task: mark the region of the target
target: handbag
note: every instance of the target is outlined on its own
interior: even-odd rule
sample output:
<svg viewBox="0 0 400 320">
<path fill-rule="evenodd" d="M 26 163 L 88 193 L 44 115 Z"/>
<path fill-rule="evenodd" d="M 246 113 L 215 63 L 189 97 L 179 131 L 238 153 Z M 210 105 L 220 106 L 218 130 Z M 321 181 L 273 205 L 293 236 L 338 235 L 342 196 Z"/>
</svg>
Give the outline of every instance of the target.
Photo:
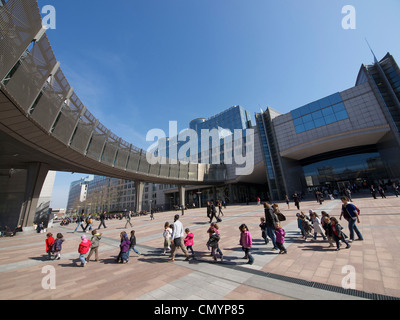
<svg viewBox="0 0 400 320">
<path fill-rule="evenodd" d="M 278 220 L 281 221 L 286 221 L 286 217 L 281 213 L 279 213 L 281 212 L 277 213 Z"/>
</svg>

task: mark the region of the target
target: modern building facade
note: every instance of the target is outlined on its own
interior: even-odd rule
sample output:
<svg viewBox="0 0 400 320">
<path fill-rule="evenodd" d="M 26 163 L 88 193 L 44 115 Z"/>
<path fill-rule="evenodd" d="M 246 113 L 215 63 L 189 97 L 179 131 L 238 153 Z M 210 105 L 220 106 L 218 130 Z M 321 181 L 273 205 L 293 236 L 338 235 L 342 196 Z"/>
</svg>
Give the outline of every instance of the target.
<svg viewBox="0 0 400 320">
<path fill-rule="evenodd" d="M 282 114 L 270 108 L 256 115 L 257 126 L 260 131 L 269 191 L 273 199 L 282 199 L 285 194 L 291 195 L 295 192 L 306 192 L 318 188 L 340 189 L 355 184 L 366 188 L 373 184 L 390 183 L 400 179 L 400 138 L 399 134 L 400 124 L 400 74 L 398 66 L 391 55 L 387 54 L 382 60 L 371 65 L 362 65 L 354 87 L 318 100 L 296 109 L 286 114 Z"/>
</svg>

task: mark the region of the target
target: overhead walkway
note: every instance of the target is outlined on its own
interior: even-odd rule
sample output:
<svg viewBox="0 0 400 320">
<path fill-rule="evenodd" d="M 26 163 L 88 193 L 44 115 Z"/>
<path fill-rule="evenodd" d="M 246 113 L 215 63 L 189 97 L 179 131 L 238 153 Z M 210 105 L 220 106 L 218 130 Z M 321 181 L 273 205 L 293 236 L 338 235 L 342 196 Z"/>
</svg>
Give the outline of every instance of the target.
<svg viewBox="0 0 400 320">
<path fill-rule="evenodd" d="M 140 183 L 151 182 L 163 184 L 190 185 L 218 184 L 225 180 L 226 170 L 224 166 L 204 164 L 178 162 L 167 159 L 167 164 L 149 165 L 145 151 L 117 136 L 107 128 L 93 115 L 79 98 L 67 80 L 54 54 L 44 28 L 37 0 L 1 0 L 0 5 L 0 170 L 0 184 L 4 187 L 0 194 L 0 222 L 12 224 L 4 215 L 13 220 L 18 216 L 18 222 L 24 226 L 31 225 L 36 202 L 48 170 L 86 173 L 126 179 Z"/>
</svg>

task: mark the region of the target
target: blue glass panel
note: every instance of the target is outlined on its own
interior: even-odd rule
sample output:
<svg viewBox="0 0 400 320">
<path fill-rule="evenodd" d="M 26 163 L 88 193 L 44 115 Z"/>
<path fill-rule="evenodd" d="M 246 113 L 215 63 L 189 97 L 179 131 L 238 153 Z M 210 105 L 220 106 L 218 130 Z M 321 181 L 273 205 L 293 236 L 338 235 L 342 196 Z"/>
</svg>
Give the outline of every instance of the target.
<svg viewBox="0 0 400 320">
<path fill-rule="evenodd" d="M 295 119 L 301 116 L 300 110 L 298 109 L 292 111 L 291 112 L 293 119 Z"/>
<path fill-rule="evenodd" d="M 301 107 L 300 110 L 300 114 L 303 116 L 309 113 L 310 113 L 310 109 L 308 105 Z"/>
<path fill-rule="evenodd" d="M 319 102 L 320 108 L 322 109 L 331 105 L 329 97 L 326 97 L 319 100 Z"/>
<path fill-rule="evenodd" d="M 304 122 L 304 127 L 306 131 L 309 130 L 314 129 L 315 127 L 314 121 L 309 122 L 305 123 Z"/>
<path fill-rule="evenodd" d="M 298 118 L 298 119 L 293 120 L 295 126 L 302 125 L 303 123 L 303 119 L 302 118 Z"/>
<path fill-rule="evenodd" d="M 313 119 L 311 115 L 312 114 L 309 114 L 302 117 L 304 123 L 312 121 Z"/>
<path fill-rule="evenodd" d="M 332 107 L 330 107 L 323 109 L 322 112 L 324 116 L 329 116 L 333 114 L 333 110 Z"/>
<path fill-rule="evenodd" d="M 319 101 L 316 101 L 310 104 L 309 105 L 310 111 L 313 112 L 319 110 L 320 110 L 321 106 L 320 108 L 320 104 Z"/>
<path fill-rule="evenodd" d="M 337 121 L 335 116 L 333 113 L 332 115 L 326 116 L 325 119 L 326 124 L 330 124 L 335 122 Z"/>
<path fill-rule="evenodd" d="M 338 121 L 343 120 L 348 118 L 348 115 L 346 111 L 342 111 L 340 112 L 339 112 L 335 114 L 336 118 Z"/>
<path fill-rule="evenodd" d="M 329 97 L 330 103 L 331 105 L 336 104 L 340 102 L 342 102 L 342 97 L 341 99 L 340 93 L 336 93 L 330 96 Z"/>
<path fill-rule="evenodd" d="M 296 126 L 296 131 L 297 133 L 301 133 L 305 131 L 306 131 L 304 125 L 300 125 Z"/>
<path fill-rule="evenodd" d="M 318 119 L 314 121 L 316 129 L 318 127 L 320 127 L 326 125 L 326 123 L 324 119 L 325 118 L 322 118 Z"/>
<path fill-rule="evenodd" d="M 336 113 L 343 111 L 346 111 L 345 107 L 343 103 L 339 103 L 339 104 L 332 106 L 332 108 L 335 114 Z"/>
<path fill-rule="evenodd" d="M 322 111 L 318 111 L 316 112 L 315 112 L 311 114 L 313 119 L 315 120 L 323 117 Z"/>
</svg>

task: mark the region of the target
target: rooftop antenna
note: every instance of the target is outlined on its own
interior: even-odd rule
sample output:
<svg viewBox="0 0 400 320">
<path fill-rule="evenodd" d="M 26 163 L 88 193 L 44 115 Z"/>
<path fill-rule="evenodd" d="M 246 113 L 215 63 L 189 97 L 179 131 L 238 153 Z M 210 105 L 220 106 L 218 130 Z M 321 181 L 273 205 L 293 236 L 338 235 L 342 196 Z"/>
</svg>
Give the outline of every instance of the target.
<svg viewBox="0 0 400 320">
<path fill-rule="evenodd" d="M 374 59 L 374 63 L 376 63 L 377 65 L 378 61 L 373 50 L 372 49 L 367 39 L 365 37 L 365 40 L 370 50 L 373 55 Z"/>
</svg>

